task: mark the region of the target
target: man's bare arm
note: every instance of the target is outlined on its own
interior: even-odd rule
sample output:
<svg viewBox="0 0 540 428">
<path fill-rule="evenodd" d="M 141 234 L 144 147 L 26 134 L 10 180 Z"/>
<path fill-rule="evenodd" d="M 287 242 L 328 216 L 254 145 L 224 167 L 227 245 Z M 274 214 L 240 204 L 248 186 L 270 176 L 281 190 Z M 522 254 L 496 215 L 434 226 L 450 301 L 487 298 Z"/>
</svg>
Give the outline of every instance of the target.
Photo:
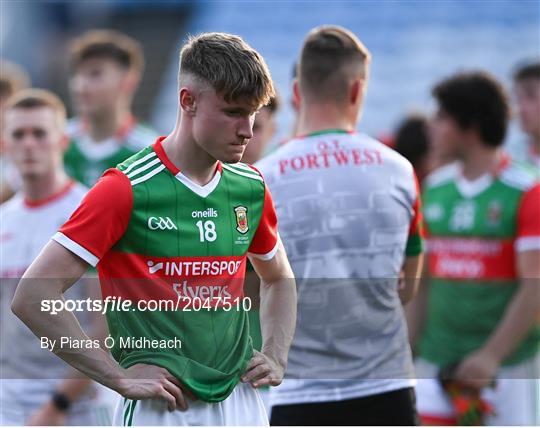
<svg viewBox="0 0 540 428">
<path fill-rule="evenodd" d="M 255 388 L 265 385 L 279 385 L 282 380 L 287 362 L 288 352 L 293 338 L 296 322 L 296 313 L 297 305 L 296 286 L 293 273 L 288 261 L 284 247 L 280 241 L 276 255 L 269 261 L 252 258 L 251 261 L 257 273 L 261 279 L 260 298 L 260 321 L 263 344 L 261 353 L 256 352 L 249 365 L 246 372 L 242 378 L 243 382 L 250 381 Z"/>
<path fill-rule="evenodd" d="M 83 375 L 72 367 L 68 366 L 69 367 L 65 378 L 55 387 L 55 392 L 60 393 L 66 397 L 70 403 L 74 403 L 87 393 L 94 383 L 91 379 Z M 52 397 L 33 413 L 26 423 L 28 425 L 35 425 L 39 426 L 48 425 L 65 425 L 68 412 L 61 410 L 55 405 Z M 90 313 L 91 319 L 90 329 L 88 334 L 91 339 L 97 340 L 103 344 L 108 332 L 104 315 L 100 312 L 95 311 Z M 100 300 L 101 296 L 99 280 L 95 274 L 89 275 L 87 273 L 84 278 L 79 281 L 77 286 L 84 286 L 85 290 L 84 295 L 93 300 Z"/>
<path fill-rule="evenodd" d="M 87 263 L 56 242 L 50 241 L 22 277 L 15 294 L 12 304 L 12 311 L 39 337 L 46 337 L 55 341 L 59 344 L 62 337 L 68 337 L 75 341 L 89 340 L 73 313 L 66 311 L 62 311 L 55 315 L 42 311 L 41 302 L 46 299 L 51 300 L 63 300 L 63 293 L 73 285 L 84 273 L 88 267 Z M 138 364 L 126 369 L 121 368 L 108 352 L 101 348 L 77 349 L 55 347 L 54 352 L 74 368 L 100 383 L 118 392 L 125 397 L 134 399 L 151 398 L 162 398 L 167 401 L 170 410 L 187 408 L 179 381 L 163 368 L 144 364 Z"/>
<path fill-rule="evenodd" d="M 491 382 L 503 360 L 515 350 L 538 320 L 540 312 L 540 251 L 534 250 L 517 253 L 517 267 L 521 282 L 518 290 L 507 307 L 502 319 L 485 344 L 478 350 L 466 358 L 458 369 L 457 376 L 462 382 L 478 389 L 483 388 Z"/>
<path fill-rule="evenodd" d="M 401 281 L 401 286 L 399 290 L 399 296 L 402 304 L 405 305 L 415 296 L 418 290 L 423 264 L 424 257 L 421 253 L 420 255 L 411 257 L 406 257 L 403 267 L 403 278 Z"/>
</svg>

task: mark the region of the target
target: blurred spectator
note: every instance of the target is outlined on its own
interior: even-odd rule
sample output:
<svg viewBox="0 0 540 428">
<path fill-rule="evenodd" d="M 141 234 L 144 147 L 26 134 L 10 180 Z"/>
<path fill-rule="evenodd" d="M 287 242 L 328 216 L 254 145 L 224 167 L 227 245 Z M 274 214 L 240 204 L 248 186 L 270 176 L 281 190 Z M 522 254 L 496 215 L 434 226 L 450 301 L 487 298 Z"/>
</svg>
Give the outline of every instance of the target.
<svg viewBox="0 0 540 428">
<path fill-rule="evenodd" d="M 157 135 L 152 129 L 136 121 L 131 110 L 133 97 L 139 85 L 144 66 L 143 52 L 138 42 L 119 32 L 106 30 L 94 30 L 86 33 L 72 42 L 70 53 L 71 78 L 70 86 L 78 116 L 68 122 L 67 131 L 71 143 L 65 155 L 66 170 L 75 179 L 91 187 L 105 170 L 115 166 L 145 147 L 155 142 Z"/>
<path fill-rule="evenodd" d="M 430 145 L 428 131 L 428 123 L 427 118 L 419 114 L 414 114 L 404 119 L 397 129 L 393 144 L 393 148 L 412 163 L 418 178 L 421 183 L 429 171 L 429 157 Z"/>
<path fill-rule="evenodd" d="M 17 194 L 2 206 L 2 220 L 0 224 L 0 265 L 2 281 L 0 285 L 0 359 L 2 378 L 0 382 L 0 425 L 106 425 L 107 420 L 97 418 L 96 386 L 88 379 L 74 371 L 48 349 L 44 349 L 36 337 L 9 309 L 19 279 L 54 233 L 62 222 L 66 221 L 85 195 L 87 189 L 69 179 L 63 168 L 62 156 L 66 146 L 64 131 L 66 112 L 60 99 L 46 90 L 25 89 L 10 97 L 6 105 L 4 132 L 6 147 L 21 178 L 22 185 Z M 106 329 L 102 321 L 80 313 L 76 316 L 82 324 L 92 328 L 93 338 L 104 338 Z M 97 287 L 85 289 L 82 283 L 66 292 L 67 299 L 87 299 Z M 41 279 L 36 279 L 36 286 L 46 286 Z M 95 293 L 91 298 L 99 298 Z"/>
<path fill-rule="evenodd" d="M 4 155 L 3 132 L 2 132 L 4 116 L 3 112 L 5 103 L 10 96 L 22 89 L 27 88 L 30 84 L 30 79 L 27 73 L 23 68 L 16 64 L 0 59 L 0 156 L 1 154 L 0 163 L 0 203 L 4 202 L 12 196 L 20 187 L 20 179 L 16 170 L 6 158 Z"/>
<path fill-rule="evenodd" d="M 519 117 L 521 128 L 529 138 L 528 145 L 528 155 L 523 161 L 531 164 L 536 167 L 537 171 L 540 170 L 540 62 L 535 62 L 521 67 L 514 73 L 514 90 L 516 97 Z"/>
<path fill-rule="evenodd" d="M 538 423 L 538 399 L 533 392 L 539 377 L 539 362 L 540 328 L 537 323 L 540 304 L 538 281 L 540 272 L 540 186 L 531 171 L 510 161 L 501 149 L 509 118 L 508 100 L 499 82 L 485 73 L 476 72 L 456 75 L 438 84 L 432 91 L 439 106 L 431 127 L 433 143 L 442 153 L 459 160 L 432 172 L 424 182 L 424 216 L 427 228 L 429 256 L 429 291 L 424 284 L 411 312 L 420 317 L 414 322 L 421 322 L 424 313 L 427 318 L 419 341 L 417 367 L 417 393 L 419 410 L 424 423 L 449 425 L 457 424 L 533 425 Z M 414 342 L 417 323 L 411 329 Z M 438 382 L 440 375 L 448 382 Z"/>
</svg>

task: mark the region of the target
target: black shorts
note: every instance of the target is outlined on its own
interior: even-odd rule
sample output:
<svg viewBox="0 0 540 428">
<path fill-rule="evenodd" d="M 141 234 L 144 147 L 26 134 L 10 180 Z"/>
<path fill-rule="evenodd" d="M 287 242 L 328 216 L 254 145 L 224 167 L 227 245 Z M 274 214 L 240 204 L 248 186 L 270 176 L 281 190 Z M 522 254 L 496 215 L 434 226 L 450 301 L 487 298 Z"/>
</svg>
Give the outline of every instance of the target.
<svg viewBox="0 0 540 428">
<path fill-rule="evenodd" d="M 270 424 L 275 426 L 292 425 L 322 426 L 333 425 L 410 425 L 418 425 L 419 421 L 416 409 L 415 389 L 411 387 L 369 396 L 341 401 L 293 404 L 294 405 L 279 405 L 272 408 Z"/>
</svg>

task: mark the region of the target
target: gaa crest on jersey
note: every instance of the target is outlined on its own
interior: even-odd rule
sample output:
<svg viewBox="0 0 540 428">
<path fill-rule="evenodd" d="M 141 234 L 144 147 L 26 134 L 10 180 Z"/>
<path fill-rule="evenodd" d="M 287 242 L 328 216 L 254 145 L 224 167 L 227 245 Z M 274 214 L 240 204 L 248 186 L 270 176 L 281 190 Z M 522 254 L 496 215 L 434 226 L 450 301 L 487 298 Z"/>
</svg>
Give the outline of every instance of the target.
<svg viewBox="0 0 540 428">
<path fill-rule="evenodd" d="M 236 230 L 241 233 L 244 234 L 248 232 L 249 228 L 247 214 L 247 208 L 244 206 L 238 206 L 234 208 L 234 210 L 236 217 Z"/>
</svg>

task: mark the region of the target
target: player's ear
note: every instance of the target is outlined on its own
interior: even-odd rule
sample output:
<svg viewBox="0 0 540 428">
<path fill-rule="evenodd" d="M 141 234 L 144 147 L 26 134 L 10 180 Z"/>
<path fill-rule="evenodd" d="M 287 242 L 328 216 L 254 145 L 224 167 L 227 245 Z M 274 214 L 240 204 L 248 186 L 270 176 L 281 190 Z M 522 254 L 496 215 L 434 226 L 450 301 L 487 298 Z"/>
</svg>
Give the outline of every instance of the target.
<svg viewBox="0 0 540 428">
<path fill-rule="evenodd" d="M 196 102 L 195 97 L 191 91 L 185 87 L 181 87 L 179 94 L 179 102 L 181 111 L 190 114 L 194 114 L 196 111 Z"/>
<path fill-rule="evenodd" d="M 349 96 L 351 104 L 356 104 L 359 100 L 362 94 L 361 93 L 363 88 L 362 84 L 360 80 L 354 80 L 350 88 Z"/>
<path fill-rule="evenodd" d="M 293 81 L 293 88 L 292 105 L 295 111 L 298 112 L 300 108 L 301 97 L 300 94 L 299 83 L 297 78 L 296 77 Z"/>
</svg>

